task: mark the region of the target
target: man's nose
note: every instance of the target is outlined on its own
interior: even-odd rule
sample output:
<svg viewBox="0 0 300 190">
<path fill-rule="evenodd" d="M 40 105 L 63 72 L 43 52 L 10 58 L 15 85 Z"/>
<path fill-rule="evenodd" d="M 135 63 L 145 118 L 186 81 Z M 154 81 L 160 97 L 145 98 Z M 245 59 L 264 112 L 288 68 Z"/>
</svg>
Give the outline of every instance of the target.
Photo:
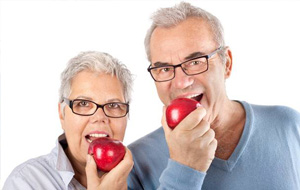
<svg viewBox="0 0 300 190">
<path fill-rule="evenodd" d="M 172 81 L 172 85 L 177 89 L 184 89 L 189 86 L 193 84 L 194 81 L 193 76 L 189 76 L 183 72 L 183 68 L 179 67 L 178 66 L 175 70 L 175 76 L 173 80 Z"/>
</svg>

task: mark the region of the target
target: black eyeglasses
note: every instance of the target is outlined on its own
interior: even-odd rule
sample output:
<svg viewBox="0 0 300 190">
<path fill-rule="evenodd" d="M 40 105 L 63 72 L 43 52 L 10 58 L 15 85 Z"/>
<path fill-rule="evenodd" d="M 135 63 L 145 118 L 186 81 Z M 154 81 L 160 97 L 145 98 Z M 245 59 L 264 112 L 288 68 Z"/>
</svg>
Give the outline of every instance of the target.
<svg viewBox="0 0 300 190">
<path fill-rule="evenodd" d="M 175 65 L 166 65 L 154 67 L 151 66 L 151 63 L 147 70 L 149 71 L 153 79 L 157 82 L 163 82 L 171 80 L 176 77 L 175 76 L 175 70 L 177 67 L 181 67 L 181 68 L 186 75 L 190 76 L 200 74 L 206 72 L 208 69 L 208 59 L 218 52 L 218 51 L 222 49 L 222 46 L 221 46 L 211 53 L 207 55 L 200 56 L 195 58 L 193 58 L 182 63 Z"/>
<path fill-rule="evenodd" d="M 66 98 L 64 98 L 64 102 L 70 107 L 73 113 L 78 115 L 85 116 L 90 116 L 94 114 L 98 109 L 99 108 L 101 108 L 106 116 L 108 117 L 115 118 L 120 118 L 126 116 L 129 111 L 129 105 L 128 103 L 116 102 L 111 102 L 104 104 L 98 104 L 92 101 L 83 99 L 78 99 L 70 100 Z"/>
</svg>

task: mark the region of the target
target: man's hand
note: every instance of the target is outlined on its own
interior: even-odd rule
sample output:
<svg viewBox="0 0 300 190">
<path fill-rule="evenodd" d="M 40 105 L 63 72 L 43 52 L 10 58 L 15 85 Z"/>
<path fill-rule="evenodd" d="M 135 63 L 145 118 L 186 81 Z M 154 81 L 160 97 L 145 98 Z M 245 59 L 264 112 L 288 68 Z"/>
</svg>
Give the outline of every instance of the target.
<svg viewBox="0 0 300 190">
<path fill-rule="evenodd" d="M 127 190 L 127 178 L 132 168 L 134 163 L 133 162 L 132 155 L 129 149 L 126 148 L 126 153 L 123 160 L 114 168 L 109 172 L 104 174 L 99 178 L 96 164 L 92 156 L 91 155 L 87 155 L 86 173 L 87 177 L 87 190 L 98 190 L 102 189 L 117 190 Z"/>
<path fill-rule="evenodd" d="M 210 128 L 210 124 L 202 119 L 206 114 L 204 107 L 200 106 L 180 122 L 174 130 L 169 128 L 166 122 L 166 115 L 165 117 L 166 107 L 163 108 L 162 125 L 164 129 L 165 133 L 166 140 L 168 145 L 171 159 L 185 165 L 202 172 L 206 172 L 210 166 L 214 158 L 217 145 L 217 141 L 215 138 L 215 132 Z"/>
</svg>

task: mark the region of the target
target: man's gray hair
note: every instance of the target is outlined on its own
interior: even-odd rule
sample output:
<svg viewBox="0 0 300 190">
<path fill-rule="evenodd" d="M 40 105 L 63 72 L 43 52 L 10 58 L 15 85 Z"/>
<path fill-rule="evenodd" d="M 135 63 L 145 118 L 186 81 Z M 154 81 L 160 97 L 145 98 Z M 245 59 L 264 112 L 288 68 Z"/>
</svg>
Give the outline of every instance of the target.
<svg viewBox="0 0 300 190">
<path fill-rule="evenodd" d="M 133 82 L 133 76 L 129 70 L 125 65 L 120 63 L 117 59 L 106 53 L 94 51 L 87 51 L 81 53 L 69 61 L 66 68 L 61 74 L 61 84 L 59 92 L 59 102 L 62 102 L 64 97 L 69 97 L 71 91 L 71 87 L 72 79 L 80 72 L 85 70 L 95 72 L 109 74 L 116 76 L 121 83 L 122 84 L 125 101 L 130 102 Z"/>
<path fill-rule="evenodd" d="M 193 6 L 190 4 L 185 2 L 181 2 L 181 3 L 173 7 L 167 8 L 162 8 L 153 13 L 151 17 L 153 22 L 146 35 L 144 43 L 147 56 L 149 62 L 151 62 L 150 42 L 153 31 L 158 27 L 167 28 L 175 26 L 189 18 L 194 17 L 204 19 L 208 23 L 212 30 L 215 42 L 219 46 L 225 46 L 224 35 L 224 31 L 219 19 L 210 13 L 198 7 Z M 224 51 L 220 51 L 220 56 L 223 62 L 225 59 Z"/>
</svg>

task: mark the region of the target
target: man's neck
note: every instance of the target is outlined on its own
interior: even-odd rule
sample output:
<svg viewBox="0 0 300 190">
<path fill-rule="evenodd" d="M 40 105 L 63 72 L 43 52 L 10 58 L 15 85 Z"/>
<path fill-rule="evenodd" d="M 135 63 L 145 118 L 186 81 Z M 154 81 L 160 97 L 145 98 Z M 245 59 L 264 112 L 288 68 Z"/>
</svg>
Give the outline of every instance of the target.
<svg viewBox="0 0 300 190">
<path fill-rule="evenodd" d="M 245 110 L 241 104 L 237 102 L 229 100 L 225 100 L 222 109 L 211 124 L 211 128 L 214 129 L 215 133 L 215 137 L 218 141 L 218 146 L 216 152 L 216 157 L 226 160 L 230 157 L 237 145 L 239 141 L 242 134 L 246 118 Z"/>
</svg>

